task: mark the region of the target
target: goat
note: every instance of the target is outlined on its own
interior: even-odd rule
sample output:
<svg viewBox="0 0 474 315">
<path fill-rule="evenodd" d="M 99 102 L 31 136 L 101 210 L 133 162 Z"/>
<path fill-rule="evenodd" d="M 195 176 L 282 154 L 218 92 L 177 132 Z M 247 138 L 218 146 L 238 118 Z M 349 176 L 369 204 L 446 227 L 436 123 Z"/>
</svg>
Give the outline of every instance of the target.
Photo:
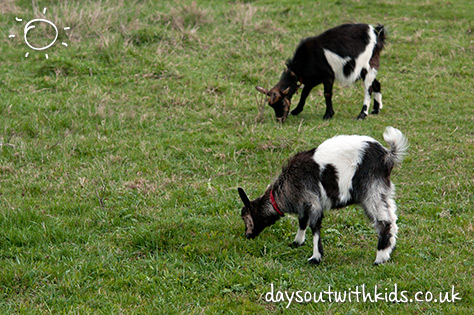
<svg viewBox="0 0 474 315">
<path fill-rule="evenodd" d="M 273 88 L 268 91 L 260 86 L 255 86 L 258 91 L 268 96 L 268 104 L 274 109 L 277 119 L 283 123 L 288 115 L 292 97 L 302 84 L 304 87 L 298 105 L 290 114 L 297 115 L 303 110 L 306 99 L 313 88 L 322 83 L 324 87 L 324 95 L 326 103 L 326 111 L 323 118 L 330 119 L 334 114 L 332 103 L 332 92 L 334 81 L 338 81 L 344 86 L 349 86 L 362 77 L 364 85 L 364 101 L 362 109 L 356 119 L 364 119 L 368 114 L 372 93 L 374 93 L 374 108 L 371 114 L 378 114 L 382 106 L 381 84 L 376 79 L 380 53 L 384 46 L 387 33 L 382 25 L 373 26 L 365 24 L 344 24 L 328 30 L 318 36 L 306 38 L 301 41 L 292 59 L 286 61 L 287 69 L 283 72 L 279 81 Z"/>
<path fill-rule="evenodd" d="M 323 255 L 320 233 L 323 211 L 353 204 L 360 204 L 378 232 L 378 241 L 375 265 L 387 262 L 395 246 L 398 229 L 397 225 L 396 204 L 394 200 L 394 186 L 389 179 L 393 167 L 401 162 L 408 146 L 406 139 L 398 129 L 387 127 L 383 135 L 384 139 L 389 145 L 390 149 L 384 147 L 372 137 L 355 135 L 340 135 L 327 140 L 314 149 L 298 153 L 290 159 L 275 182 L 268 187 L 263 196 L 251 201 L 243 189 L 239 187 L 238 192 L 244 205 L 240 212 L 245 225 L 245 236 L 250 239 L 256 238 L 267 226 L 272 225 L 286 213 L 298 215 L 299 229 L 292 245 L 299 246 L 304 243 L 306 229 L 309 223 L 313 237 L 313 255 L 308 259 L 310 263 L 319 264 Z"/>
</svg>

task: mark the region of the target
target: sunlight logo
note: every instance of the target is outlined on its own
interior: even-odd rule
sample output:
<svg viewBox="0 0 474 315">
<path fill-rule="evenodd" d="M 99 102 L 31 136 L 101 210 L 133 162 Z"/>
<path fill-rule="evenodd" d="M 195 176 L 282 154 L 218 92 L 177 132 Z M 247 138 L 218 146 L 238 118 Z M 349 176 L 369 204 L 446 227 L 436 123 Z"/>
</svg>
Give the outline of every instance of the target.
<svg viewBox="0 0 474 315">
<path fill-rule="evenodd" d="M 54 45 L 58 37 L 58 28 L 54 23 L 49 20 L 40 18 L 35 19 L 31 20 L 25 25 L 24 30 L 24 39 L 27 46 L 34 50 L 39 51 L 45 50 L 49 48 Z M 46 45 L 37 47 L 32 44 L 28 41 L 28 32 L 36 27 L 36 25 L 32 25 L 35 23 L 45 23 L 51 26 L 54 30 L 54 39 Z M 15 17 L 16 22 L 20 22 L 24 21 L 21 18 Z M 43 15 L 45 15 L 47 8 L 43 8 Z M 61 44 L 66 47 L 68 47 L 67 43 L 63 42 Z M 70 27 L 64 27 L 63 29 L 66 31 L 70 29 Z M 14 35 L 9 35 L 9 38 L 13 38 L 17 36 Z M 26 52 L 25 56 L 26 58 L 29 56 L 29 52 Z M 45 54 L 46 59 L 50 59 L 47 53 Z"/>
</svg>

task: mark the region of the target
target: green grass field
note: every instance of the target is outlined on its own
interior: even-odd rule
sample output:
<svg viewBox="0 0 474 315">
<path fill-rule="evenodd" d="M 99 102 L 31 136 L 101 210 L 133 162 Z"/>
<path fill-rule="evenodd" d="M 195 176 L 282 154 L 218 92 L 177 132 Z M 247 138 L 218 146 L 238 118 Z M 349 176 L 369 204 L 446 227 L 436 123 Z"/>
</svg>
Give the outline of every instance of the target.
<svg viewBox="0 0 474 315">
<path fill-rule="evenodd" d="M 0 271 L 0 313 L 152 314 L 261 314 L 266 313 L 317 314 L 468 314 L 474 303 L 474 79 L 473 1 L 347 1 L 191 1 L 111 0 L 96 1 L 4 0 L 0 1 Z M 358 206 L 328 212 L 321 228 L 325 257 L 318 267 L 306 263 L 312 251 L 311 241 L 296 250 L 289 247 L 297 230 L 297 219 L 287 216 L 253 240 L 245 239 L 237 187 L 244 187 L 252 198 L 258 197 L 279 173 L 282 165 L 293 153 L 315 147 L 324 140 L 338 134 L 364 134 L 383 142 L 382 133 L 388 124 L 400 129 L 411 142 L 405 162 L 391 174 L 397 189 L 399 239 L 389 264 L 373 267 L 378 237 Z M 354 121 L 362 106 L 363 92 L 361 84 L 346 88 L 335 85 L 333 101 L 336 114 L 331 121 L 322 121 L 325 106 L 321 86 L 314 89 L 303 112 L 280 126 L 274 119 L 273 110 L 267 106 L 259 115 L 264 97 L 255 90 L 255 85 L 273 87 L 300 40 L 346 22 L 382 23 L 387 27 L 390 43 L 383 52 L 378 77 L 382 85 L 384 107 L 380 115 Z M 272 302 L 267 299 L 272 284 L 275 292 L 353 291 L 363 287 L 371 293 L 375 287 L 384 294 L 406 291 L 408 299 L 425 298 L 431 302 L 351 301 L 339 302 Z M 52 21 L 60 30 L 57 43 L 42 52 L 29 49 L 22 37 L 26 21 L 41 17 Z M 52 29 L 39 27 L 30 33 L 38 45 L 51 39 Z M 440 303 L 438 294 L 454 290 L 459 301 Z"/>
</svg>

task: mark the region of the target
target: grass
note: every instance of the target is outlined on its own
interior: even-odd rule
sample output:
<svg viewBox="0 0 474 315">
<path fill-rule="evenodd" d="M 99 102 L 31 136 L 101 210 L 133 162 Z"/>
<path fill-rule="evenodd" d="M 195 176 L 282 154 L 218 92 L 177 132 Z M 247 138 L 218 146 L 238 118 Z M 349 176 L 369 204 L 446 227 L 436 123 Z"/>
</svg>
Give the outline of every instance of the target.
<svg viewBox="0 0 474 315">
<path fill-rule="evenodd" d="M 1 20 L 0 59 L 0 313 L 278 313 L 364 314 L 379 313 L 467 314 L 473 305 L 474 245 L 474 110 L 472 103 L 474 68 L 473 5 L 465 1 L 381 1 L 375 6 L 364 0 L 319 3 L 307 1 L 254 1 L 232 2 L 203 1 L 170 3 L 163 1 L 7 1 L 0 3 Z M 409 155 L 391 177 L 396 185 L 400 232 L 397 248 L 388 264 L 373 267 L 377 237 L 358 206 L 327 213 L 322 232 L 326 257 L 317 268 L 306 263 L 312 249 L 310 242 L 297 250 L 288 247 L 298 226 L 294 218 L 286 217 L 253 241 L 244 240 L 237 186 L 243 186 L 252 197 L 257 197 L 279 172 L 285 160 L 298 151 L 308 149 L 337 134 L 365 134 L 382 141 L 382 133 L 387 124 L 401 129 L 410 141 Z M 303 113 L 279 126 L 270 107 L 259 116 L 261 98 L 254 85 L 272 87 L 300 39 L 347 21 L 385 24 L 390 33 L 390 44 L 383 53 L 379 73 L 385 105 L 380 115 L 354 122 L 363 98 L 361 86 L 334 89 L 335 117 L 323 122 L 324 104 L 321 87 L 314 90 Z M 453 285 L 461 300 L 451 303 L 418 302 L 408 303 L 307 303 L 267 302 L 265 296 L 272 284 L 276 290 L 320 292 L 328 289 L 347 291 L 363 285 L 386 292 L 407 290 L 411 298 L 417 291 L 450 292 Z M 42 15 L 43 6 L 48 8 L 45 16 L 58 25 L 59 37 L 46 60 L 43 52 L 28 50 L 22 39 L 22 24 L 14 19 L 21 16 L 24 22 Z"/>
</svg>

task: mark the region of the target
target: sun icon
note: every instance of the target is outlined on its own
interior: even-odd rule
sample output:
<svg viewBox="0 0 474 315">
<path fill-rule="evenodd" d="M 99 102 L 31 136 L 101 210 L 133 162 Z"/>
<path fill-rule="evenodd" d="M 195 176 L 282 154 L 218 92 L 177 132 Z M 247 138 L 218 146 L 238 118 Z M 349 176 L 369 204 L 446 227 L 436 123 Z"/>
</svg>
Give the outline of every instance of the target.
<svg viewBox="0 0 474 315">
<path fill-rule="evenodd" d="M 34 50 L 39 51 L 45 50 L 49 48 L 54 45 L 58 37 L 58 28 L 54 23 L 49 20 L 41 18 L 37 18 L 32 20 L 28 21 L 24 27 L 24 39 L 27 46 Z M 28 40 L 28 32 L 31 30 L 36 28 L 36 24 L 35 26 L 34 23 L 44 23 L 50 26 L 54 31 L 54 39 L 45 45 L 41 46 L 35 46 L 35 44 L 31 44 Z M 15 16 L 15 20 L 18 22 L 22 22 L 24 20 Z M 44 8 L 42 13 L 45 15 L 48 8 Z M 60 43 L 67 48 L 68 44 L 64 42 Z M 70 27 L 64 27 L 64 31 L 70 30 Z M 17 35 L 9 35 L 9 38 L 15 38 Z M 48 53 L 45 53 L 45 59 L 49 59 Z M 26 58 L 29 56 L 29 52 L 26 52 L 25 56 Z"/>
</svg>

